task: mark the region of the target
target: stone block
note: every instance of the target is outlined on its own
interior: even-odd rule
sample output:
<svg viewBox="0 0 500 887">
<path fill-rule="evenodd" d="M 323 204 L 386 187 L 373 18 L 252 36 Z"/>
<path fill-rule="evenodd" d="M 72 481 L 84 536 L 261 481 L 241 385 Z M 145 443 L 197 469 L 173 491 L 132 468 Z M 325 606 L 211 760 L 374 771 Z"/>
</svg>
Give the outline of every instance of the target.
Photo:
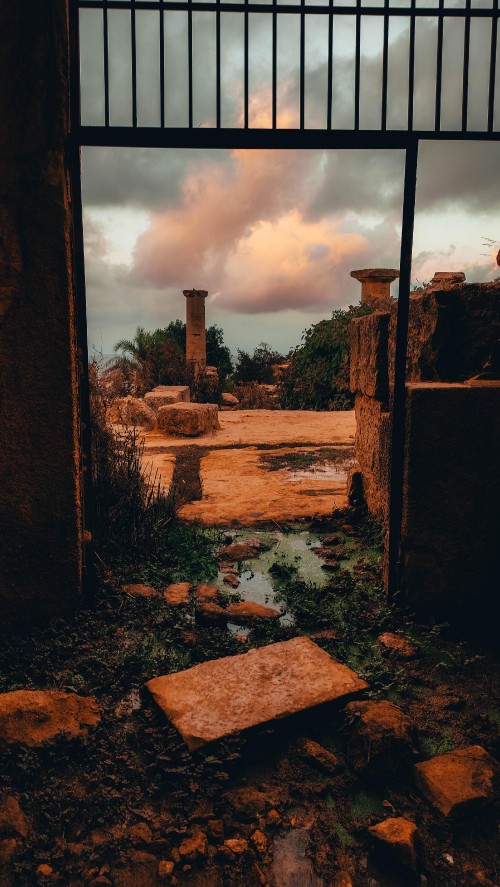
<svg viewBox="0 0 500 887">
<path fill-rule="evenodd" d="M 68 740 L 86 737 L 90 729 L 99 723 L 101 716 L 101 710 L 94 697 L 82 697 L 75 694 L 56 691 L 19 690 L 0 694 L 0 746 L 15 746 L 22 745 L 32 747 L 39 747 L 60 739 Z"/>
<path fill-rule="evenodd" d="M 250 728 L 277 720 L 324 703 L 344 698 L 369 686 L 347 667 L 337 662 L 308 638 L 296 637 L 289 641 L 272 644 L 243 654 L 209 661 L 177 673 L 155 678 L 146 685 L 156 702 L 180 733 L 191 750 Z"/>
<path fill-rule="evenodd" d="M 218 409 L 217 404 L 181 403 L 171 405 L 167 405 L 159 408 L 157 416 L 158 428 L 165 433 L 186 436 L 197 436 L 218 430 L 220 426 L 218 420 Z"/>
<path fill-rule="evenodd" d="M 375 517 L 381 525 L 386 525 L 388 517 L 390 435 L 391 431 L 390 414 L 384 410 L 381 402 L 369 397 L 358 395 L 355 404 L 356 422 L 355 455 L 363 476 L 363 495 L 369 510 Z"/>
<path fill-rule="evenodd" d="M 407 419 L 402 538 L 402 590 L 409 606 L 430 613 L 438 618 L 461 618 L 490 624 L 499 610 L 500 549 L 498 545 L 498 503 L 500 499 L 500 474 L 497 466 L 500 435 L 500 382 L 478 387 L 465 384 L 426 383 L 410 384 L 407 388 Z"/>
<path fill-rule="evenodd" d="M 144 399 L 127 396 L 121 398 L 117 398 L 111 403 L 107 412 L 109 421 L 113 423 L 129 426 L 136 426 L 143 427 L 149 430 L 153 429 L 156 424 L 156 416 L 154 412 Z"/>
<path fill-rule="evenodd" d="M 156 414 L 162 406 L 170 405 L 182 402 L 190 403 L 190 391 L 188 386 L 158 386 L 144 396 L 144 401 Z"/>
<path fill-rule="evenodd" d="M 498 773 L 498 763 L 480 746 L 476 745 L 453 751 L 418 764 L 414 768 L 416 783 L 422 792 L 434 806 L 445 816 L 475 811 L 486 802 L 494 800 L 495 792 L 494 781 Z"/>
<path fill-rule="evenodd" d="M 371 314 L 353 319 L 349 325 L 350 371 L 350 387 L 352 392 L 378 399 L 384 406 L 389 402 L 388 346 L 389 326 L 391 316 L 390 312 L 382 312 L 376 311 Z"/>
</svg>

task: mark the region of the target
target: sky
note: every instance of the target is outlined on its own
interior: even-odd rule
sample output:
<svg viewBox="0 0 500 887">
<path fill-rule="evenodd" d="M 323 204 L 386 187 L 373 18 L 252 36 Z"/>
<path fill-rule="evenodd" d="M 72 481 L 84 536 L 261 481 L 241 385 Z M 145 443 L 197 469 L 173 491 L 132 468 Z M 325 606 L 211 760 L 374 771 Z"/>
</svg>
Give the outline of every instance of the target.
<svg viewBox="0 0 500 887">
<path fill-rule="evenodd" d="M 304 329 L 339 308 L 359 302 L 360 284 L 350 278 L 351 269 L 398 266 L 404 158 L 400 151 L 281 150 L 208 150 L 84 148 L 82 162 L 89 346 L 108 355 L 118 339 L 133 337 L 137 325 L 153 330 L 185 315 L 184 288 L 208 289 L 207 325 L 220 325 L 231 351 L 250 350 L 264 340 L 283 354 L 298 343 Z M 497 276 L 496 248 L 484 246 L 484 238 L 500 239 L 500 148 L 494 143 L 422 142 L 419 160 L 413 271 L 414 285 L 428 281 L 436 271 L 463 270 L 470 281 L 485 281 Z M 250 34 L 250 126 L 270 126 L 268 21 L 256 15 Z M 196 126 L 213 126 L 212 20 L 209 13 L 195 28 L 194 106 Z M 110 102 L 112 123 L 129 123 L 127 20 L 116 11 L 110 27 Z M 99 23 L 95 17 L 82 19 L 83 122 L 102 123 L 102 74 L 99 70 Z M 324 19 L 306 33 L 306 126 L 324 127 L 325 68 Z M 157 44 L 157 23 L 149 15 L 138 22 L 138 70 L 139 122 L 155 126 L 158 104 L 152 64 Z M 294 20 L 278 31 L 279 90 L 278 127 L 296 126 L 298 78 Z M 166 32 L 167 124 L 182 125 L 186 104 L 182 22 L 170 25 Z M 362 31 L 361 126 L 377 126 L 373 111 L 379 107 L 380 35 L 375 21 Z M 241 126 L 242 116 L 237 24 L 223 35 L 222 125 Z M 394 129 L 403 126 L 408 38 L 403 26 L 391 33 L 389 65 L 389 122 Z M 417 31 L 416 125 L 425 126 L 435 77 L 432 49 L 434 30 L 422 20 Z M 334 125 L 351 125 L 352 34 L 346 33 L 335 40 Z M 485 47 L 490 36 L 483 30 L 472 30 L 470 125 L 484 128 Z M 456 87 L 456 41 L 461 35 L 445 29 L 443 126 L 456 128 L 462 101 Z"/>
</svg>

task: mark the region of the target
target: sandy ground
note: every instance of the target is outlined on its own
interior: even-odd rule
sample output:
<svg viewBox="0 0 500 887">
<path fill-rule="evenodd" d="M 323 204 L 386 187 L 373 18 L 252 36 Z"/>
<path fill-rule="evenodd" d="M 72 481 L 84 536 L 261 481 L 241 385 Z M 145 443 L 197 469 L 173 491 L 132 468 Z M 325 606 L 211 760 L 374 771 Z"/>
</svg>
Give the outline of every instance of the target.
<svg viewBox="0 0 500 887">
<path fill-rule="evenodd" d="M 353 443 L 355 432 L 355 411 L 324 412 L 306 411 L 288 411 L 251 410 L 219 412 L 220 431 L 194 438 L 190 438 L 168 435 L 158 431 L 146 432 L 144 438 L 146 452 L 166 447 L 176 447 L 190 445 L 212 448 L 234 446 L 293 444 L 322 444 Z"/>
<path fill-rule="evenodd" d="M 330 478 L 309 473 L 303 478 L 287 468 L 271 470 L 267 460 L 274 455 L 311 451 L 311 447 L 353 448 L 355 429 L 354 411 L 334 412 L 253 410 L 218 413 L 221 427 L 217 432 L 195 438 L 178 437 L 155 431 L 144 433 L 146 470 L 168 492 L 172 484 L 177 456 L 188 447 L 195 452 L 200 447 L 200 475 L 202 499 L 188 502 L 178 511 L 181 518 L 210 526 L 233 525 L 248 526 L 273 522 L 277 523 L 328 515 L 347 504 L 346 477 Z"/>
<path fill-rule="evenodd" d="M 183 519 L 213 526 L 234 524 L 244 526 L 272 522 L 277 523 L 332 514 L 333 509 L 345 507 L 347 503 L 345 480 L 326 480 L 320 477 L 297 480 L 294 472 L 287 469 L 271 470 L 261 459 L 261 454 L 267 457 L 282 454 L 283 450 L 260 450 L 254 447 L 242 449 L 214 450 L 202 458 L 200 470 L 203 498 L 199 501 L 190 502 L 180 509 L 179 516 Z"/>
</svg>

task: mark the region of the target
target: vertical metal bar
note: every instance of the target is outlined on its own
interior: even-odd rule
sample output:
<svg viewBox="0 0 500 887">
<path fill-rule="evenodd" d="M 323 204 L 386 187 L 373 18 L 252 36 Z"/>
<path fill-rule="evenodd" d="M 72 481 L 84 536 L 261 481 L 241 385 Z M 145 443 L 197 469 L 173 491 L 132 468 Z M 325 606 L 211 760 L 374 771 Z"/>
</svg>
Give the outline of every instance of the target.
<svg viewBox="0 0 500 887">
<path fill-rule="evenodd" d="M 495 98 L 496 65 L 497 47 L 498 15 L 498 0 L 493 0 L 491 41 L 490 57 L 489 93 L 488 104 L 488 117 L 487 126 L 488 132 L 492 132 L 494 124 Z"/>
<path fill-rule="evenodd" d="M 135 0 L 132 0 L 132 6 L 130 11 L 131 21 L 131 55 L 132 77 L 132 126 L 137 128 L 137 62 L 136 31 L 136 19 Z"/>
<path fill-rule="evenodd" d="M 403 510 L 403 495 L 406 424 L 406 389 L 405 385 L 412 256 L 418 157 L 418 138 L 410 138 L 406 153 L 400 263 L 399 291 L 394 368 L 394 384 L 392 396 L 392 420 L 390 469 L 388 556 L 388 595 L 392 601 L 400 590 L 400 553 Z"/>
<path fill-rule="evenodd" d="M 356 14 L 355 23 L 356 27 L 355 36 L 355 73 L 354 96 L 354 129 L 359 131 L 360 113 L 360 61 L 361 39 L 361 18 L 360 11 L 361 0 L 356 0 Z"/>
<path fill-rule="evenodd" d="M 107 0 L 105 0 L 105 4 L 102 11 L 103 13 L 103 57 L 104 79 L 104 108 L 105 126 L 109 128 L 110 122 L 109 87 L 109 42 L 108 19 L 108 15 Z"/>
<path fill-rule="evenodd" d="M 249 120 L 249 23 L 248 0 L 245 0 L 244 17 L 244 128 L 248 130 Z"/>
<path fill-rule="evenodd" d="M 387 105 L 388 83 L 388 51 L 389 29 L 389 0 L 384 0 L 384 19 L 383 42 L 382 80 L 382 96 L 381 119 L 381 128 L 384 132 L 387 128 Z"/>
<path fill-rule="evenodd" d="M 159 22 L 160 60 L 159 58 L 160 68 L 160 124 L 161 128 L 165 128 L 165 44 L 164 21 L 164 14 L 163 3 L 159 13 L 160 18 Z"/>
<path fill-rule="evenodd" d="M 435 130 L 440 132 L 441 124 L 441 104 L 442 82 L 443 31 L 444 27 L 444 18 L 441 14 L 438 19 L 437 55 L 436 70 L 436 86 L 435 109 Z M 444 0 L 439 0 L 439 9 L 444 11 Z"/>
<path fill-rule="evenodd" d="M 94 561 L 93 536 L 92 465 L 89 376 L 85 283 L 81 182 L 80 151 L 77 136 L 81 122 L 80 94 L 79 11 L 76 0 L 70 0 L 69 7 L 70 107 L 70 133 L 67 149 L 67 161 L 71 185 L 73 267 L 73 277 L 78 375 L 79 415 L 81 460 L 80 464 L 82 507 L 81 513 L 83 542 L 82 546 L 83 584 L 84 594 L 91 596 L 96 591 L 96 577 Z"/>
<path fill-rule="evenodd" d="M 277 127 L 277 21 L 276 0 L 273 0 L 272 25 L 272 128 L 274 131 Z"/>
<path fill-rule="evenodd" d="M 332 130 L 332 112 L 333 90 L 333 84 L 332 80 L 333 76 L 333 20 L 334 16 L 333 11 L 333 0 L 329 0 L 329 11 L 328 34 L 328 71 L 327 75 L 328 79 L 327 90 L 327 130 Z"/>
<path fill-rule="evenodd" d="M 415 36 L 416 18 L 415 14 L 416 0 L 411 0 L 410 23 L 409 48 L 409 67 L 408 90 L 408 130 L 412 131 L 413 127 L 414 109 L 414 85 L 415 63 Z"/>
<path fill-rule="evenodd" d="M 470 41 L 470 29 L 471 21 L 470 16 L 471 4 L 471 0 L 466 0 L 466 11 L 464 27 L 464 43 L 463 66 L 462 106 L 462 131 L 467 132 L 468 104 L 469 80 Z"/>
<path fill-rule="evenodd" d="M 300 27 L 300 65 L 299 104 L 299 126 L 302 131 L 305 125 L 305 0 L 301 0 Z"/>
<path fill-rule="evenodd" d="M 221 14 L 219 9 L 217 9 L 216 14 L 216 125 L 218 129 L 221 128 Z"/>
<path fill-rule="evenodd" d="M 189 7 L 187 12 L 188 20 L 188 124 L 189 128 L 193 128 L 193 17 L 191 0 L 189 0 Z"/>
</svg>

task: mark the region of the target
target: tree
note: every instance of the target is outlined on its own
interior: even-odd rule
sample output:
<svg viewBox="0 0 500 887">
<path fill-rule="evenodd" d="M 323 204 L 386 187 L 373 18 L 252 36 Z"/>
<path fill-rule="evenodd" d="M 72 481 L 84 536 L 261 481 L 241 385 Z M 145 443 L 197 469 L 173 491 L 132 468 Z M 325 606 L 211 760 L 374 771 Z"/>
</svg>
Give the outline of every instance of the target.
<svg viewBox="0 0 500 887">
<path fill-rule="evenodd" d="M 371 312 L 372 308 L 362 305 L 354 307 L 350 306 L 348 310 L 340 309 L 333 311 L 331 320 L 323 320 L 311 326 L 303 333 L 302 344 L 296 347 L 290 356 L 290 366 L 282 374 L 279 381 L 280 402 L 283 409 L 293 409 L 332 410 L 352 408 L 353 398 L 349 389 L 349 358 L 348 327 L 351 319 Z"/>
<path fill-rule="evenodd" d="M 253 355 L 238 349 L 236 366 L 234 374 L 234 381 L 240 383 L 256 382 L 262 384 L 272 384 L 274 380 L 272 365 L 283 360 L 282 355 L 272 349 L 271 346 L 263 342 L 258 345 L 254 350 Z"/>
</svg>

